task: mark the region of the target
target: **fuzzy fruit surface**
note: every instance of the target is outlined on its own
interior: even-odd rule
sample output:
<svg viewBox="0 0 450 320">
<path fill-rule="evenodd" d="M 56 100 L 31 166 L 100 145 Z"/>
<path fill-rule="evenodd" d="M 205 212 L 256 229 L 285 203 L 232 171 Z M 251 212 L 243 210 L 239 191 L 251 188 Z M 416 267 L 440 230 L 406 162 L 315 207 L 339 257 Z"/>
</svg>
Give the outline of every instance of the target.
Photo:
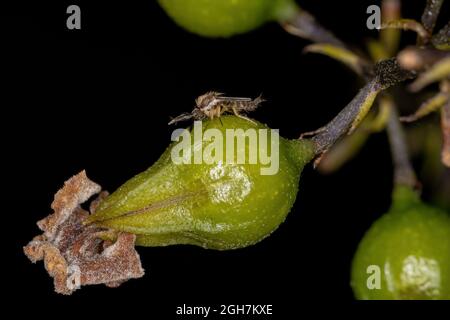
<svg viewBox="0 0 450 320">
<path fill-rule="evenodd" d="M 353 261 L 351 278 L 353 290 L 357 299 L 368 300 L 401 300 L 450 299 L 450 216 L 445 212 L 427 205 L 422 202 L 414 191 L 407 187 L 396 187 L 393 198 L 393 205 L 389 212 L 375 222 L 366 234 L 360 244 Z M 367 281 L 372 274 L 367 272 L 368 266 L 378 266 L 381 271 L 381 289 L 373 288 L 369 290 Z"/>
<path fill-rule="evenodd" d="M 293 0 L 159 0 L 159 3 L 169 16 L 180 26 L 191 32 L 208 37 L 228 37 L 233 35 L 247 32 L 257 28 L 269 20 L 273 20 L 276 12 L 291 2 Z"/>
<path fill-rule="evenodd" d="M 201 246 L 205 248 L 223 250 L 245 247 L 256 243 L 268 236 L 283 222 L 292 207 L 297 195 L 300 176 L 303 166 L 313 158 L 313 144 L 306 140 L 288 140 L 280 137 L 279 146 L 279 172 L 274 175 L 261 175 L 261 163 L 251 164 L 223 163 L 205 164 L 175 164 L 171 158 L 171 152 L 176 143 L 172 143 L 157 162 L 147 170 L 131 179 L 103 201 L 96 212 L 91 216 L 89 221 L 105 227 L 137 234 L 137 244 L 144 246 L 164 246 L 176 244 L 188 244 Z M 226 129 L 268 129 L 266 126 L 233 116 L 224 116 L 219 119 L 203 121 L 203 129 L 217 129 L 225 135 Z M 211 141 L 201 141 L 205 148 Z M 198 147 L 192 139 L 192 148 Z"/>
</svg>

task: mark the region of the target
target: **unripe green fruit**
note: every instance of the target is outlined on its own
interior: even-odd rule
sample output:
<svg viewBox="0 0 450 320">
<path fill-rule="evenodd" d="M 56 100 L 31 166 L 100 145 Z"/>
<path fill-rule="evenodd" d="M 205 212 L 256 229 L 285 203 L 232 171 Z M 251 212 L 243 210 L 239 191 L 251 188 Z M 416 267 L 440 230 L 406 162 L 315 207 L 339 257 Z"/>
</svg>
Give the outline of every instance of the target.
<svg viewBox="0 0 450 320">
<path fill-rule="evenodd" d="M 450 216 L 445 212 L 422 203 L 417 194 L 408 187 L 398 186 L 394 192 L 392 209 L 373 224 L 360 243 L 353 261 L 351 278 L 353 290 L 357 299 L 366 300 L 411 300 L 434 299 L 450 299 Z M 377 269 L 379 267 L 381 280 L 379 284 L 381 288 L 376 288 Z"/>
<path fill-rule="evenodd" d="M 195 164 L 174 164 L 171 154 L 177 143 L 173 143 L 155 164 L 146 171 L 132 178 L 102 202 L 96 212 L 90 217 L 89 221 L 105 227 L 137 234 L 137 244 L 145 246 L 163 246 L 175 244 L 190 244 L 212 249 L 224 250 L 245 247 L 256 243 L 268 236 L 284 221 L 296 198 L 300 174 L 305 164 L 310 161 L 314 154 L 312 142 L 302 140 L 287 140 L 279 137 L 279 172 L 273 175 L 262 175 L 260 169 L 268 165 L 262 164 L 259 157 L 256 164 L 239 164 L 235 157 L 233 163 L 223 162 Z M 264 125 L 233 116 L 225 116 L 218 119 L 203 122 L 203 130 L 217 129 L 222 134 L 224 141 L 224 149 L 228 142 L 226 134 L 227 129 L 243 129 L 235 132 L 237 136 L 243 137 L 248 129 L 269 129 Z M 203 145 L 203 150 L 212 143 L 204 137 L 196 143 L 194 138 L 188 145 L 193 149 Z M 257 152 L 270 155 L 272 151 L 270 141 L 266 147 L 259 143 Z M 248 142 L 245 146 L 247 157 L 250 151 Z M 237 144 L 235 143 L 235 156 Z"/>
<path fill-rule="evenodd" d="M 292 0 L 158 0 L 160 4 L 166 12 L 177 24 L 191 32 L 204 36 L 211 37 L 228 37 L 233 35 L 247 32 L 257 28 L 268 21 L 272 20 L 284 12 L 287 7 L 292 5 Z"/>
</svg>

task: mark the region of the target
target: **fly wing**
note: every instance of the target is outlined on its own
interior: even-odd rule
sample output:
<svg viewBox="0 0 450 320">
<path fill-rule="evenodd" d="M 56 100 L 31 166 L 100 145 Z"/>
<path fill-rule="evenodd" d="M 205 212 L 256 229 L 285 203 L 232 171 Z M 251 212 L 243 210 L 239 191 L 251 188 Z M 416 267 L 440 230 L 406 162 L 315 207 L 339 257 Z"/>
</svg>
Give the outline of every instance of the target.
<svg viewBox="0 0 450 320">
<path fill-rule="evenodd" d="M 170 125 L 183 121 L 189 120 L 193 118 L 193 117 L 192 113 L 184 113 L 172 119 L 169 123 L 169 125 Z"/>
<path fill-rule="evenodd" d="M 234 101 L 241 102 L 249 102 L 253 100 L 251 98 L 237 97 L 227 97 L 222 96 L 215 98 L 220 101 L 230 101 L 230 102 Z"/>
<path fill-rule="evenodd" d="M 251 101 L 251 103 L 247 103 L 245 107 L 246 111 L 249 112 L 253 111 L 257 109 L 261 103 L 265 102 L 265 101 L 262 97 L 262 95 L 258 96 L 258 97 Z"/>
<path fill-rule="evenodd" d="M 219 101 L 223 101 L 225 103 L 234 103 L 234 106 L 238 111 L 247 113 L 253 111 L 257 109 L 261 103 L 265 101 L 262 97 L 261 95 L 254 99 L 249 98 L 233 97 L 222 97 L 218 98 Z"/>
</svg>

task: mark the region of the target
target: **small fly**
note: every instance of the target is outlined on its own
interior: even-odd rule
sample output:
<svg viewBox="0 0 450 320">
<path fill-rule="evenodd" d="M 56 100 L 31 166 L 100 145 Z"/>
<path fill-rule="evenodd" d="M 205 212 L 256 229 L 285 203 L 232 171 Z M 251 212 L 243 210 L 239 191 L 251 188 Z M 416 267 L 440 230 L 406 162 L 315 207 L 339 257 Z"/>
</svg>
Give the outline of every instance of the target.
<svg viewBox="0 0 450 320">
<path fill-rule="evenodd" d="M 261 103 L 265 101 L 261 96 L 254 99 L 237 97 L 227 97 L 220 93 L 212 91 L 200 96 L 196 100 L 196 105 L 191 113 L 185 113 L 173 119 L 169 123 L 169 125 L 192 119 L 197 120 L 220 118 L 223 114 L 228 113 L 234 114 L 236 116 L 252 122 L 254 122 L 245 116 L 249 112 L 251 112 L 257 109 Z"/>
</svg>

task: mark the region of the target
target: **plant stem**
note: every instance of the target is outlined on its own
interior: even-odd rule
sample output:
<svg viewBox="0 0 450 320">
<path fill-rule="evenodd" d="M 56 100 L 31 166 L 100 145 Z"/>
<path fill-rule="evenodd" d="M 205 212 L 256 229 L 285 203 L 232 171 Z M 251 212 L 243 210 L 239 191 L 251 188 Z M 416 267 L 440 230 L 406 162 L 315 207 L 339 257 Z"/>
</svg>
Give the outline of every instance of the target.
<svg viewBox="0 0 450 320">
<path fill-rule="evenodd" d="M 438 49 L 446 50 L 450 50 L 450 21 L 449 21 L 446 26 L 445 26 L 436 34 L 432 37 L 431 41 L 434 46 Z"/>
<path fill-rule="evenodd" d="M 339 138 L 348 132 L 352 125 L 361 113 L 362 109 L 368 106 L 370 107 L 378 94 L 382 88 L 378 82 L 378 79 L 374 79 L 367 84 L 366 84 L 347 106 L 329 123 L 319 131 L 320 132 L 311 139 L 315 143 L 316 149 L 316 154 L 320 154 L 324 152 L 334 145 Z"/>
<path fill-rule="evenodd" d="M 337 140 L 349 131 L 353 131 L 361 122 L 367 114 L 379 92 L 399 83 L 412 78 L 414 74 L 400 67 L 395 58 L 385 60 L 381 61 L 375 65 L 374 69 L 375 77 L 367 83 L 346 107 L 329 123 L 324 127 L 318 130 L 312 140 L 315 144 L 316 148 L 316 154 L 319 155 L 327 151 L 330 147 L 334 145 Z"/>
<path fill-rule="evenodd" d="M 393 102 L 388 100 L 391 105 L 391 115 L 387 126 L 387 130 L 394 167 L 394 181 L 395 185 L 404 185 L 413 188 L 417 187 L 417 179 L 413 168 L 409 158 L 404 130 L 399 120 L 399 117 L 395 106 Z"/>
<path fill-rule="evenodd" d="M 445 166 L 450 167 L 450 101 L 443 107 L 442 111 L 442 115 L 441 118 L 442 128 L 443 138 L 444 142 L 442 152 L 442 161 Z"/>
<path fill-rule="evenodd" d="M 283 6 L 278 15 L 278 20 L 284 29 L 288 32 L 299 37 L 310 40 L 316 43 L 325 43 L 332 44 L 339 47 L 346 48 L 345 44 L 340 40 L 330 31 L 324 27 L 316 20 L 314 16 L 307 11 L 301 8 L 292 1 L 286 1 Z"/>
<path fill-rule="evenodd" d="M 423 13 L 421 18 L 422 24 L 427 31 L 431 34 L 432 34 L 434 28 L 444 0 L 427 0 L 426 6 Z"/>
<path fill-rule="evenodd" d="M 400 30 L 392 29 L 385 29 L 380 31 L 380 40 L 383 45 L 388 57 L 393 56 L 398 49 L 400 37 Z M 382 0 L 382 23 L 397 20 L 401 18 L 401 0 Z"/>
</svg>

